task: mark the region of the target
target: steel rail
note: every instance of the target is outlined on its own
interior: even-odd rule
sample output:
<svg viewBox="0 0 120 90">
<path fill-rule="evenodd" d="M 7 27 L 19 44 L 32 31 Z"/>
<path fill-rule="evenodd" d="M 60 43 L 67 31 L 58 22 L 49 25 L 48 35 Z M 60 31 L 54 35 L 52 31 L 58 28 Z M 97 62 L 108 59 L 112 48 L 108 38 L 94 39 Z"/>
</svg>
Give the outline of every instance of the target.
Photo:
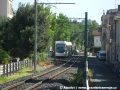
<svg viewBox="0 0 120 90">
<path fill-rule="evenodd" d="M 44 73 L 34 76 L 29 79 L 19 82 L 7 87 L 2 89 L 3 90 L 10 90 L 25 83 L 27 81 L 33 79 L 37 79 L 37 78 L 47 74 L 54 71 L 59 69 L 64 66 L 72 60 L 74 59 L 74 57 L 72 58 L 67 62 L 63 64 L 58 67 Z"/>
<path fill-rule="evenodd" d="M 39 86 L 45 82 L 46 82 L 59 75 L 62 73 L 63 73 L 71 68 L 78 60 L 78 57 L 77 60 L 71 65 L 67 68 L 58 73 L 57 73 L 46 79 L 37 83 L 30 87 L 24 90 L 32 90 Z"/>
</svg>

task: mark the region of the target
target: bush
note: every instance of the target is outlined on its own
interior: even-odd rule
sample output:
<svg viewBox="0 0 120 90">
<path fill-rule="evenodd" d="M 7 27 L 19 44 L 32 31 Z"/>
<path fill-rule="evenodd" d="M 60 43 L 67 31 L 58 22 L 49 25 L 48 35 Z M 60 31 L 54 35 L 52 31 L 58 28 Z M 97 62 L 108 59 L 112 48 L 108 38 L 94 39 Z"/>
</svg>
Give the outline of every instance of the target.
<svg viewBox="0 0 120 90">
<path fill-rule="evenodd" d="M 44 54 L 42 53 L 37 53 L 37 63 L 41 62 L 39 61 L 44 61 L 45 59 Z"/>
<path fill-rule="evenodd" d="M 91 78 L 93 77 L 94 71 L 92 69 L 88 69 L 88 78 L 90 83 Z"/>
<path fill-rule="evenodd" d="M 47 54 L 43 53 L 37 53 L 37 64 L 38 64 L 42 61 L 49 61 L 48 57 L 47 59 Z M 30 54 L 29 57 L 30 59 L 34 60 L 34 54 Z"/>
<path fill-rule="evenodd" d="M 6 51 L 0 49 L 0 63 L 3 64 L 8 64 L 10 60 L 10 57 Z"/>
<path fill-rule="evenodd" d="M 94 50 L 95 53 L 98 53 L 96 52 L 101 50 L 101 47 L 95 47 L 93 46 L 87 49 L 89 50 L 87 51 L 92 52 Z"/>
<path fill-rule="evenodd" d="M 26 58 L 23 59 L 25 60 L 30 60 L 30 58 L 28 57 Z"/>
</svg>

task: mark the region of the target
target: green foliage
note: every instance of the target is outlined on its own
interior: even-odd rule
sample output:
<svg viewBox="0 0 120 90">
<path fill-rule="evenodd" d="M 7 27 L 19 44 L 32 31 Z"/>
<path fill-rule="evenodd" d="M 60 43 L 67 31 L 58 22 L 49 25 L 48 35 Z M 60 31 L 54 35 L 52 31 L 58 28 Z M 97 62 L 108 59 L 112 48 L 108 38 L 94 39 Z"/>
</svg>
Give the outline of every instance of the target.
<svg viewBox="0 0 120 90">
<path fill-rule="evenodd" d="M 26 57 L 28 58 L 23 59 L 26 60 L 30 60 L 30 58 Z"/>
<path fill-rule="evenodd" d="M 94 51 L 96 53 L 98 53 L 96 52 L 101 50 L 101 47 L 95 47 L 93 46 L 89 48 L 88 51 L 90 52 Z"/>
<path fill-rule="evenodd" d="M 83 76 L 84 72 L 84 69 L 81 69 L 81 70 L 73 74 L 74 75 L 70 77 L 70 81 L 72 85 L 77 86 L 83 86 L 84 80 L 84 74 Z"/>
<path fill-rule="evenodd" d="M 37 52 L 37 61 L 36 61 L 38 65 L 41 61 L 48 61 L 48 58 L 47 60 L 45 52 L 41 53 Z M 30 59 L 34 60 L 34 53 L 33 51 L 30 55 L 29 53 L 29 57 L 28 57 L 23 60 L 30 60 Z"/>
<path fill-rule="evenodd" d="M 88 69 L 88 82 L 90 83 L 93 76 L 94 72 L 92 69 Z"/>
<path fill-rule="evenodd" d="M 0 30 L 1 28 L 0 34 L 1 38 L 0 43 L 0 47 L 1 45 L 3 49 L 9 52 L 10 51 L 14 57 L 18 56 L 18 55 L 13 55 L 14 52 L 16 52 L 16 54 L 20 54 L 19 55 L 20 58 L 24 58 L 29 56 L 30 52 L 33 51 L 34 43 L 34 5 L 26 4 L 19 3 L 19 7 L 14 16 L 11 20 L 2 20 L 5 22 L 1 25 L 0 26 Z M 44 51 L 47 46 L 48 46 L 50 39 L 49 29 L 50 23 L 50 15 L 51 15 L 50 11 L 50 7 L 45 7 L 42 5 L 37 5 L 37 15 L 38 13 L 37 18 L 38 16 L 37 25 L 37 51 L 40 52 Z M 15 49 L 16 49 L 17 47 L 18 51 L 17 53 Z"/>
<path fill-rule="evenodd" d="M 60 36 L 56 38 L 56 40 L 60 40 L 69 41 L 70 39 L 70 33 L 69 29 L 70 25 L 70 21 L 69 21 L 68 17 L 67 17 L 61 13 L 60 13 L 58 17 L 57 18 L 57 31 L 56 36 Z"/>
<path fill-rule="evenodd" d="M 92 78 L 92 77 L 94 73 L 94 71 L 92 69 L 88 69 L 88 78 Z"/>
<path fill-rule="evenodd" d="M 6 37 L 7 37 L 9 36 L 7 36 L 2 35 L 6 33 L 3 31 L 6 31 L 6 28 L 5 27 L 9 25 L 9 19 L 8 18 L 4 16 L 0 16 L 0 39 L 1 37 L 0 42 L 0 48 L 4 49 L 2 45 L 3 44 Z M 8 29 L 9 29 L 9 28 L 8 27 Z M 11 37 L 9 37 L 9 38 L 10 38 Z"/>
<path fill-rule="evenodd" d="M 4 64 L 8 64 L 10 59 L 10 58 L 7 52 L 3 50 L 0 49 L 0 63 Z"/>
<path fill-rule="evenodd" d="M 92 34 L 93 30 L 97 30 L 99 26 L 97 22 L 94 20 L 89 19 L 88 22 L 88 30 L 89 28 L 88 37 L 88 42 L 90 46 L 94 41 L 94 38 Z"/>
<path fill-rule="evenodd" d="M 82 22 L 78 22 L 75 20 L 71 21 L 67 16 L 61 13 L 60 13 L 57 17 L 55 13 L 51 13 L 50 9 L 52 9 L 48 6 L 41 5 L 37 5 L 37 51 L 40 53 L 44 51 L 48 51 L 50 47 L 54 45 L 54 35 L 56 40 L 60 40 L 71 41 L 74 45 L 75 43 L 75 48 L 80 48 L 82 51 L 84 48 L 84 28 L 85 30 L 84 19 Z M 14 16 L 12 19 L 8 19 L 7 17 L 0 17 L 0 22 L 3 22 L 1 23 L 0 24 L 0 38 L 1 36 L 0 43 L 0 48 L 8 52 L 12 52 L 10 54 L 14 57 L 18 56 L 22 59 L 28 57 L 33 50 L 34 46 L 34 16 L 35 18 L 34 9 L 34 5 L 26 4 L 19 3 L 19 7 Z M 89 43 L 93 43 L 93 40 L 92 31 L 97 29 L 98 25 L 96 21 L 94 20 L 88 20 L 88 25 L 89 33 L 88 35 L 89 39 Z M 16 50 L 17 49 L 19 50 Z"/>
<path fill-rule="evenodd" d="M 10 52 L 10 56 L 15 57 L 13 58 L 19 57 L 19 54 L 20 52 L 18 48 L 13 48 L 8 52 Z"/>
<path fill-rule="evenodd" d="M 46 54 L 44 53 L 37 53 L 37 61 L 38 65 L 41 61 L 45 61 L 45 62 L 50 60 L 48 59 Z"/>
</svg>

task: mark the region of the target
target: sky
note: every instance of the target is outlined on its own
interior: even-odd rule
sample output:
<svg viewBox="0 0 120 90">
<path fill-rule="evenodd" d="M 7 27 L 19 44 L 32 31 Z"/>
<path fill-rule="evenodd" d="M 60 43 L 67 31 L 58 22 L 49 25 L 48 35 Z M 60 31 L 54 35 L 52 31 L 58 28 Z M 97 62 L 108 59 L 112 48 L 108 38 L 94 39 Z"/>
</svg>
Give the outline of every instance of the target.
<svg viewBox="0 0 120 90">
<path fill-rule="evenodd" d="M 119 4 L 120 6 L 120 0 L 38 0 L 39 3 L 44 3 L 42 2 L 47 3 L 76 3 L 74 4 L 50 4 L 48 5 L 52 5 L 56 6 L 56 8 L 52 6 L 51 12 L 52 11 L 53 13 L 57 13 L 57 16 L 60 12 L 62 13 L 68 17 L 71 18 L 85 18 L 85 12 L 88 12 L 88 19 L 95 20 L 96 20 L 99 25 L 101 24 L 101 17 L 103 13 L 103 10 L 105 10 L 105 12 L 110 9 L 114 9 L 118 7 Z M 34 0 L 13 0 L 13 9 L 16 10 L 18 9 L 18 5 L 20 1 L 21 2 L 25 4 L 28 3 L 33 4 L 34 2 Z M 80 21 L 79 19 L 78 21 Z"/>
</svg>

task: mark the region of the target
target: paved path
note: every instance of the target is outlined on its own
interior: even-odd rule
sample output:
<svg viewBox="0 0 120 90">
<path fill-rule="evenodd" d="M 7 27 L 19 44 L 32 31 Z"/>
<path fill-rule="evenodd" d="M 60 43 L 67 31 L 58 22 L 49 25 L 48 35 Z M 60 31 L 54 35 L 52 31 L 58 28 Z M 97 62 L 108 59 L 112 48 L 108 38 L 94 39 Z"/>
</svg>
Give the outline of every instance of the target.
<svg viewBox="0 0 120 90">
<path fill-rule="evenodd" d="M 94 57 L 90 57 L 92 58 L 88 58 L 88 68 L 90 68 L 94 70 L 94 74 L 90 84 L 89 86 L 95 88 L 95 86 L 98 87 L 97 89 L 89 89 L 92 90 L 120 90 L 120 78 L 117 78 L 115 73 L 110 66 L 110 65 L 105 63 L 105 61 L 100 61 Z M 110 89 L 108 88 L 113 88 L 116 87 L 116 89 Z M 102 89 L 102 88 L 106 88 L 107 89 Z M 99 87 L 101 89 L 98 89 Z"/>
</svg>

